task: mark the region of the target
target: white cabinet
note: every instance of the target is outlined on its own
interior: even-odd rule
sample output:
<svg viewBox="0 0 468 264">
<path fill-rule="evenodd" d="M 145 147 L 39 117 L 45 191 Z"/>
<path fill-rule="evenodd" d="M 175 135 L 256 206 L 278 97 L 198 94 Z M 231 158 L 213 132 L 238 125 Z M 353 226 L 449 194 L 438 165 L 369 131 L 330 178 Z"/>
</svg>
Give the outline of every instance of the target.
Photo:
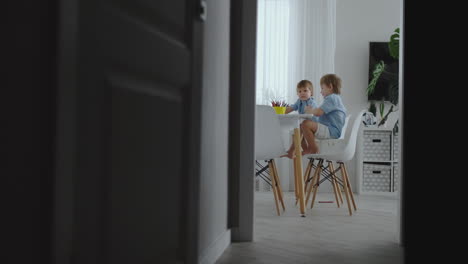
<svg viewBox="0 0 468 264">
<path fill-rule="evenodd" d="M 392 128 L 363 127 L 360 131 L 360 138 L 358 148 L 357 165 L 357 173 L 358 177 L 357 182 L 359 194 L 394 194 L 398 189 L 398 169 L 399 137 L 397 131 L 396 134 Z"/>
</svg>

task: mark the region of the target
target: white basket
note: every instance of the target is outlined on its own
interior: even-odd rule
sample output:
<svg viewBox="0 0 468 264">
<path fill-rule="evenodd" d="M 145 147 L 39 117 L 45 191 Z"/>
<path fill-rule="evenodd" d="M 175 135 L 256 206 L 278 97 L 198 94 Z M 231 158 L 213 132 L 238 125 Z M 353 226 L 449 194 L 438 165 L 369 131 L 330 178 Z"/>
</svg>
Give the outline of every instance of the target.
<svg viewBox="0 0 468 264">
<path fill-rule="evenodd" d="M 390 161 L 391 157 L 391 131 L 364 131 L 364 159 L 367 161 Z"/>
<path fill-rule="evenodd" d="M 399 168 L 398 163 L 394 163 L 393 166 L 393 191 L 399 191 Z"/>
<path fill-rule="evenodd" d="M 363 163 L 363 181 L 362 190 L 368 192 L 390 192 L 391 186 L 391 165 L 383 165 L 371 164 Z"/>
<path fill-rule="evenodd" d="M 396 132 L 393 138 L 393 159 L 394 161 L 398 161 L 399 151 L 399 134 L 397 133 Z"/>
</svg>

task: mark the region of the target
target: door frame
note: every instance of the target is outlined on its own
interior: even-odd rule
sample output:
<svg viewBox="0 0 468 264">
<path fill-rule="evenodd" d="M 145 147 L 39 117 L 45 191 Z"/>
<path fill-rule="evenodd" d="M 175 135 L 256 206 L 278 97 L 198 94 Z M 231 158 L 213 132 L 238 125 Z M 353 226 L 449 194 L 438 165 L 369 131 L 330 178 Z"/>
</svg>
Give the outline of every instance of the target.
<svg viewBox="0 0 468 264">
<path fill-rule="evenodd" d="M 73 250 L 74 216 L 74 204 L 75 198 L 74 185 L 76 162 L 76 158 L 77 100 L 77 52 L 78 18 L 78 1 L 74 0 L 61 0 L 58 6 L 57 41 L 57 90 L 56 135 L 55 163 L 54 216 L 53 245 L 52 249 L 53 259 L 53 263 L 72 263 Z"/>
<path fill-rule="evenodd" d="M 405 40 L 404 36 L 405 32 L 405 0 L 400 0 L 400 18 L 399 61 L 399 101 L 400 105 L 399 114 L 399 128 L 400 138 L 398 146 L 400 150 L 398 159 L 400 162 L 398 170 L 399 170 L 399 181 L 400 190 L 398 194 L 397 215 L 397 241 L 400 246 L 405 246 L 405 199 L 406 187 L 404 183 L 404 177 L 406 162 L 404 152 L 405 148 L 404 147 L 405 136 L 404 131 L 404 122 L 408 115 L 404 110 L 404 86 L 405 82 L 404 73 L 404 54 Z"/>
<path fill-rule="evenodd" d="M 232 0 L 231 4 L 230 67 L 230 90 L 229 113 L 229 165 L 228 188 L 228 228 L 231 228 L 231 235 L 232 241 L 241 242 L 253 241 L 254 237 L 254 166 L 255 162 L 254 153 L 255 122 L 255 106 L 256 88 L 255 84 L 256 68 L 256 34 L 257 0 Z"/>
<path fill-rule="evenodd" d="M 57 9 L 56 0 L 42 1 L 12 1 L 6 1 L 5 29 L 7 33 L 4 42 L 3 63 L 7 69 L 3 83 L 2 121 L 4 133 L 2 144 L 2 149 L 5 156 L 1 172 L 3 178 L 2 201 L 2 237 L 7 245 L 2 252 L 2 258 L 7 262 L 28 263 L 32 262 L 50 263 L 53 257 L 52 250 L 54 187 L 56 120 L 56 70 L 57 66 L 55 62 L 57 33 L 55 27 L 57 20 Z"/>
</svg>

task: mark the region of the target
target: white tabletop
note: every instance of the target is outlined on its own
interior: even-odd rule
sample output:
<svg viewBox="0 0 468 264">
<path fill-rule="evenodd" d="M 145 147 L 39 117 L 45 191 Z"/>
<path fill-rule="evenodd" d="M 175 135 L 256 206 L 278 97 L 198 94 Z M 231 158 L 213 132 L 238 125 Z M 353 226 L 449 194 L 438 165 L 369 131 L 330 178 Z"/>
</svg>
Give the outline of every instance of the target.
<svg viewBox="0 0 468 264">
<path fill-rule="evenodd" d="M 301 122 L 302 122 L 302 119 L 309 118 L 313 117 L 315 115 L 311 114 L 305 114 L 292 113 L 288 114 L 277 114 L 278 118 L 279 119 L 281 128 L 286 130 L 290 130 L 299 127 Z"/>
<path fill-rule="evenodd" d="M 295 119 L 304 118 L 310 118 L 314 116 L 313 114 L 296 114 L 292 113 L 294 114 L 279 114 L 277 115 L 280 120 L 283 119 L 288 119 L 293 118 L 291 119 L 297 118 Z"/>
</svg>

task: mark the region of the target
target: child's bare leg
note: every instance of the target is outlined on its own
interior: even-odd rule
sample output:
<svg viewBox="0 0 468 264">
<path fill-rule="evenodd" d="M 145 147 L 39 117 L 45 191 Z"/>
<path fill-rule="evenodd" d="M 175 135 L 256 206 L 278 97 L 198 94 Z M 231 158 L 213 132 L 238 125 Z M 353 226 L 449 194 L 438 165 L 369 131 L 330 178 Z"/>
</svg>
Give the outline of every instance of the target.
<svg viewBox="0 0 468 264">
<path fill-rule="evenodd" d="M 292 143 L 288 151 L 286 152 L 288 153 L 279 157 L 287 157 L 291 159 L 295 158 L 294 157 L 294 143 Z"/>
<path fill-rule="evenodd" d="M 295 158 L 294 157 L 294 152 L 295 148 L 294 147 L 294 143 L 292 143 L 288 151 L 287 150 L 287 154 L 280 156 L 283 157 L 287 157 L 291 159 Z M 303 150 L 304 150 L 308 149 L 308 145 L 306 140 L 304 136 L 301 142 L 301 146 Z"/>
<path fill-rule="evenodd" d="M 304 136 L 301 142 L 301 144 L 302 150 L 306 150 L 308 147 L 307 141 L 306 140 Z"/>
<path fill-rule="evenodd" d="M 280 156 L 283 157 L 287 157 L 291 159 L 294 158 L 294 152 L 295 148 L 294 147 L 294 143 L 292 143 L 288 151 L 287 150 L 287 154 Z M 303 150 L 307 149 L 308 148 L 307 143 L 304 137 L 301 142 L 301 146 Z"/>
<path fill-rule="evenodd" d="M 303 154 L 301 155 L 318 153 L 319 149 L 318 146 L 315 141 L 315 133 L 317 130 L 318 126 L 316 122 L 309 120 L 305 120 L 301 125 L 301 129 L 304 136 L 304 140 L 305 138 L 309 146 L 301 153 Z"/>
</svg>

